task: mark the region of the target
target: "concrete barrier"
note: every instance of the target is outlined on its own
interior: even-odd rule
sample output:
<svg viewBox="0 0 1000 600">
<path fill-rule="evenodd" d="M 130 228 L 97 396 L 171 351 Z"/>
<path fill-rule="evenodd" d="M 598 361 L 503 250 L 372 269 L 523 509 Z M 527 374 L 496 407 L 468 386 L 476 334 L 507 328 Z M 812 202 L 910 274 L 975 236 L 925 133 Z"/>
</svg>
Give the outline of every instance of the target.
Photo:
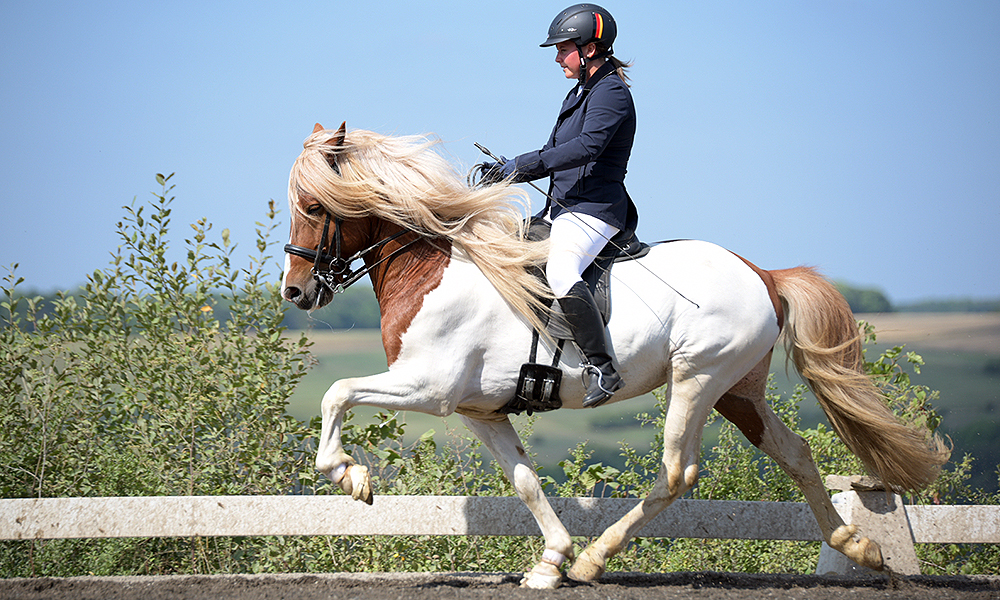
<svg viewBox="0 0 1000 600">
<path fill-rule="evenodd" d="M 526 506 L 516 497 L 389 496 L 377 496 L 373 507 L 340 495 L 334 496 L 227 496 L 0 499 L 0 539 L 22 539 L 294 535 L 540 535 L 540 530 Z M 754 539 L 819 540 L 821 535 L 806 503 L 679 500 L 647 526 L 643 533 L 650 537 L 676 537 Z M 638 499 L 550 498 L 550 503 L 573 536 L 596 536 L 638 503 Z"/>
<path fill-rule="evenodd" d="M 1000 543 L 1000 506 L 905 506 L 900 495 L 892 493 L 880 480 L 865 476 L 832 476 L 827 476 L 826 487 L 840 491 L 831 498 L 834 506 L 845 522 L 856 525 L 860 533 L 878 542 L 881 547 L 884 565 L 895 572 L 910 575 L 920 574 L 920 568 L 914 547 L 914 543 Z M 817 574 L 865 575 L 871 573 L 823 542 L 817 566 Z"/>
<path fill-rule="evenodd" d="M 214 496 L 0 499 L 0 540 L 83 538 L 335 535 L 340 536 L 393 535 L 541 535 L 537 525 L 522 501 L 513 497 L 378 496 L 372 506 L 339 496 Z M 912 543 L 1000 543 L 1000 506 L 905 506 L 884 492 L 845 492 L 838 493 L 836 506 L 843 516 L 882 544 L 884 554 L 897 572 L 918 573 Z M 807 503 L 678 500 L 643 529 L 642 537 L 819 541 L 823 538 Z M 550 503 L 573 536 L 596 536 L 639 502 L 635 499 L 551 498 Z M 819 572 L 851 573 L 855 570 L 836 553 L 820 558 Z M 885 504 L 879 509 L 878 498 Z"/>
</svg>

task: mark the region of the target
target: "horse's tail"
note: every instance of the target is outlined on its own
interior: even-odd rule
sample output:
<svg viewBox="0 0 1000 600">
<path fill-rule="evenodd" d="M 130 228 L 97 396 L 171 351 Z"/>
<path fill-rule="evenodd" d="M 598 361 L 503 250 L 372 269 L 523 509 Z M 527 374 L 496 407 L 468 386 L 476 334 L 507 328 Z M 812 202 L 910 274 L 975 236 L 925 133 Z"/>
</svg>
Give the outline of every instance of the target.
<svg viewBox="0 0 1000 600">
<path fill-rule="evenodd" d="M 939 436 L 913 424 L 903 422 L 889 409 L 882 393 L 863 371 L 862 341 L 857 323 L 845 299 L 832 284 L 809 267 L 770 271 L 785 312 L 785 322 L 782 334 L 789 356 L 814 393 L 834 429 L 852 452 L 859 457 L 867 469 L 889 485 L 907 490 L 919 490 L 934 482 L 951 451 Z"/>
</svg>

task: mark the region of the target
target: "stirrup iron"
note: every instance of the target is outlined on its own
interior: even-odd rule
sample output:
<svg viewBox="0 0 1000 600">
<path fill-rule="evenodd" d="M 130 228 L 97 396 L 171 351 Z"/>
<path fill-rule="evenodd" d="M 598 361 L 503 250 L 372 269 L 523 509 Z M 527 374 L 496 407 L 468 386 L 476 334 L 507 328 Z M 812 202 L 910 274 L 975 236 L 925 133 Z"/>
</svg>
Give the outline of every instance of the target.
<svg viewBox="0 0 1000 600">
<path fill-rule="evenodd" d="M 619 374 L 617 383 L 609 386 L 605 384 L 605 374 L 600 368 L 593 364 L 589 363 L 581 363 L 580 365 L 588 376 L 587 386 L 587 395 L 594 391 L 591 386 L 596 383 L 597 389 L 604 395 L 596 399 L 587 400 L 586 396 L 582 405 L 586 408 L 596 407 L 605 403 L 612 398 L 616 391 L 625 385 Z"/>
<path fill-rule="evenodd" d="M 615 390 L 610 390 L 605 387 L 604 382 L 604 373 L 598 366 L 588 363 L 581 363 L 579 366 L 589 373 L 592 378 L 596 372 L 597 381 L 597 385 L 600 390 L 609 396 L 612 396 L 618 388 L 616 386 Z"/>
</svg>

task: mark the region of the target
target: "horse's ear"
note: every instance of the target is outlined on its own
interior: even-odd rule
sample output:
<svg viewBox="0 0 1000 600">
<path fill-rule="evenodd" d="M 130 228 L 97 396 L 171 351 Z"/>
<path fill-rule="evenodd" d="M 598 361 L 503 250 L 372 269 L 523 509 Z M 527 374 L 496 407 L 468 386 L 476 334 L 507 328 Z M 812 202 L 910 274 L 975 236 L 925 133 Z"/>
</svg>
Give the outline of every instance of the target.
<svg viewBox="0 0 1000 600">
<path fill-rule="evenodd" d="M 327 140 L 326 144 L 335 147 L 343 147 L 346 136 L 346 121 L 344 121 L 339 128 L 331 138 Z M 316 123 L 314 127 L 313 134 L 324 131 L 325 129 L 320 123 Z"/>
<path fill-rule="evenodd" d="M 334 135 L 329 141 L 330 145 L 334 147 L 343 147 L 346 136 L 346 121 L 344 121 L 338 129 Z"/>
<path fill-rule="evenodd" d="M 339 175 L 340 170 L 336 160 L 337 149 L 344 147 L 346 136 L 346 122 L 345 120 L 331 138 L 326 140 L 325 145 L 333 148 L 334 150 L 324 152 L 326 160 L 330 167 Z M 326 129 L 321 124 L 316 123 L 313 131 L 313 135 Z M 308 147 L 308 140 L 303 145 Z"/>
</svg>

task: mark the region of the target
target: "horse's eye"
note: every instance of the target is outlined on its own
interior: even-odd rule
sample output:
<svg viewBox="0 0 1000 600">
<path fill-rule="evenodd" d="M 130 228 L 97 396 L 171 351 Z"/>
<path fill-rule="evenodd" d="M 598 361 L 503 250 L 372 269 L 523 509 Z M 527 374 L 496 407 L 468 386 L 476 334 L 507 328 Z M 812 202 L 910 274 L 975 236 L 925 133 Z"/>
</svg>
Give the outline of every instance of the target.
<svg viewBox="0 0 1000 600">
<path fill-rule="evenodd" d="M 306 210 L 307 214 L 311 216 L 315 216 L 321 214 L 323 210 L 322 205 L 318 204 L 314 204 L 309 206 Z"/>
</svg>

